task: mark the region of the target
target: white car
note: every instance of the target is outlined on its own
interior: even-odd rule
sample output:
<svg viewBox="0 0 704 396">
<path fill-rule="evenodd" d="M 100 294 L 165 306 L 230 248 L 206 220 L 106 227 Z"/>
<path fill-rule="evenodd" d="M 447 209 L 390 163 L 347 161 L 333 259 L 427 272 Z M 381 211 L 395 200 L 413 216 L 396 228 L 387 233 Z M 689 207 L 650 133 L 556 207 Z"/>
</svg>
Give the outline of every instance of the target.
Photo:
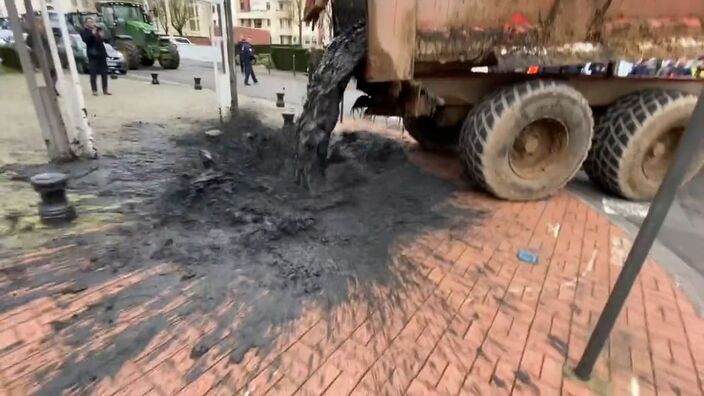
<svg viewBox="0 0 704 396">
<path fill-rule="evenodd" d="M 177 36 L 169 36 L 169 41 L 174 44 L 178 46 L 181 45 L 194 45 L 188 38 Z"/>
</svg>

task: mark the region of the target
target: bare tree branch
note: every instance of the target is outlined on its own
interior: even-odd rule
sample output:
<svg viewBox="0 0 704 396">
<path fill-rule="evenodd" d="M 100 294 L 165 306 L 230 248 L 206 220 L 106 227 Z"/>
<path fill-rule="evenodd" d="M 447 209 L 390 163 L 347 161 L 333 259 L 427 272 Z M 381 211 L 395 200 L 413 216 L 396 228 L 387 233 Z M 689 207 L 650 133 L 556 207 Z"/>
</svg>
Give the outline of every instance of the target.
<svg viewBox="0 0 704 396">
<path fill-rule="evenodd" d="M 291 0 L 289 8 L 290 16 L 292 21 L 298 28 L 298 41 L 299 45 L 303 45 L 302 33 L 304 22 L 305 0 Z"/>
<path fill-rule="evenodd" d="M 168 35 L 170 26 L 168 19 L 168 15 L 166 11 L 166 7 L 167 5 L 166 0 L 148 0 L 149 7 L 152 11 L 156 22 L 158 26 L 161 26 L 167 36 Z"/>
<path fill-rule="evenodd" d="M 194 16 L 194 10 L 193 6 L 194 4 L 192 0 L 168 0 L 170 9 L 171 20 L 171 24 L 181 37 L 183 34 L 183 30 L 186 25 Z"/>
</svg>

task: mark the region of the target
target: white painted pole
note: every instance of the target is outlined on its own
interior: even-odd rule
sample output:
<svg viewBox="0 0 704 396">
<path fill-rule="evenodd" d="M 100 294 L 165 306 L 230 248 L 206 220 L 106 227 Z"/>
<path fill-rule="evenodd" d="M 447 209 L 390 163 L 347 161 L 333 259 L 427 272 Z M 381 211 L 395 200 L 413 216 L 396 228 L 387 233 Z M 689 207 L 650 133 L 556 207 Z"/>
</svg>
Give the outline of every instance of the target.
<svg viewBox="0 0 704 396">
<path fill-rule="evenodd" d="M 79 155 L 93 159 L 97 158 L 98 154 L 93 131 L 88 119 L 86 109 L 85 100 L 76 65 L 70 36 L 68 30 L 65 16 L 66 4 L 67 0 L 54 0 L 54 5 L 59 17 L 59 23 L 62 39 L 68 60 L 70 74 L 71 84 L 65 84 L 66 93 L 62 98 L 68 102 L 69 115 L 72 119 L 75 130 L 75 134 L 80 142 Z"/>
<path fill-rule="evenodd" d="M 79 155 L 74 150 L 74 146 L 72 143 L 76 140 L 75 131 L 75 127 L 69 114 L 66 104 L 65 98 L 66 94 L 66 90 L 64 86 L 64 75 L 52 26 L 45 0 L 39 0 L 39 11 L 43 20 L 44 28 L 49 46 L 48 51 L 50 58 L 48 62 L 53 63 L 56 74 L 56 80 L 54 86 L 57 93 L 57 102 L 66 132 L 68 142 L 73 155 Z M 49 81 L 46 85 L 52 85 Z"/>
</svg>

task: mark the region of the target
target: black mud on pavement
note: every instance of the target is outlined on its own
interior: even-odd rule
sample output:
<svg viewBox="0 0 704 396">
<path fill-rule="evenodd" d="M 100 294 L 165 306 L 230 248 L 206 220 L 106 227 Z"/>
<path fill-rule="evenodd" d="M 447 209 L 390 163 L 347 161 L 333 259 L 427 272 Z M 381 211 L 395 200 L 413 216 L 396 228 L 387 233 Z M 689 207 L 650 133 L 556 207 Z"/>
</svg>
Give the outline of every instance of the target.
<svg viewBox="0 0 704 396">
<path fill-rule="evenodd" d="M 38 376 L 57 371 L 44 380 L 43 394 L 58 394 L 63 389 L 89 391 L 100 379 L 115 374 L 125 362 L 138 356 L 157 334 L 179 321 L 216 322 L 190 352 L 191 359 L 200 359 L 187 376 L 191 381 L 208 368 L 213 356 L 224 356 L 234 363 L 241 362 L 248 351 L 269 351 L 278 335 L 286 332 L 305 307 L 316 307 L 327 311 L 350 299 L 350 283 L 368 306 L 383 312 L 418 285 L 418 269 L 410 263 L 391 263 L 398 246 L 430 230 L 460 228 L 481 218 L 480 212 L 456 208 L 447 203 L 456 186 L 427 174 L 408 161 L 400 142 L 363 132 L 334 135 L 329 154 L 326 182 L 314 194 L 296 185 L 293 179 L 294 130 L 271 130 L 250 115 L 243 115 L 215 142 L 198 133 L 172 140 L 165 132 L 151 129 L 139 149 L 94 162 L 65 166 L 63 170 L 75 174 L 82 167 L 98 164 L 101 168 L 72 182 L 73 192 L 97 193 L 98 200 L 121 201 L 139 194 L 145 201 L 122 206 L 123 215 L 132 222 L 115 230 L 101 231 L 57 241 L 53 245 L 78 244 L 75 249 L 56 253 L 39 274 L 14 277 L 10 284 L 1 284 L 0 313 L 44 295 L 38 292 L 17 302 L 11 295 L 12 290 L 24 287 L 39 290 L 45 285 L 70 283 L 75 288 L 58 293 L 76 293 L 136 269 L 154 268 L 161 263 L 175 263 L 179 270 L 150 277 L 68 318 L 52 322 L 57 337 L 71 350 L 61 365 L 46 367 Z M 138 308 L 154 313 L 100 342 L 103 347 L 85 350 L 93 336 L 112 329 L 121 312 Z M 392 291 L 381 302 L 375 291 L 380 285 Z M 180 341 L 172 338 L 157 349 L 167 348 Z M 14 169 L 28 176 L 39 169 Z M 172 304 L 181 297 L 184 303 Z"/>
</svg>

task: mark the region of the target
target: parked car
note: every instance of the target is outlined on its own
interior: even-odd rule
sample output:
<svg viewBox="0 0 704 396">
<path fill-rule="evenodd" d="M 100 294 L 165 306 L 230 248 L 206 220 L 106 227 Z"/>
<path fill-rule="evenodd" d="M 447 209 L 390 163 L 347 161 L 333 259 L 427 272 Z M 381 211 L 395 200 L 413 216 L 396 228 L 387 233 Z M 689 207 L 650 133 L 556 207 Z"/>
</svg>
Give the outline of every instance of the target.
<svg viewBox="0 0 704 396">
<path fill-rule="evenodd" d="M 179 45 L 194 45 L 188 38 L 177 36 L 167 36 L 170 42 L 178 46 Z"/>
<path fill-rule="evenodd" d="M 123 74 L 123 75 L 127 73 L 127 65 L 123 54 L 115 49 L 113 46 L 105 42 L 105 46 L 107 55 L 107 60 L 108 70 L 110 74 Z"/>
</svg>

